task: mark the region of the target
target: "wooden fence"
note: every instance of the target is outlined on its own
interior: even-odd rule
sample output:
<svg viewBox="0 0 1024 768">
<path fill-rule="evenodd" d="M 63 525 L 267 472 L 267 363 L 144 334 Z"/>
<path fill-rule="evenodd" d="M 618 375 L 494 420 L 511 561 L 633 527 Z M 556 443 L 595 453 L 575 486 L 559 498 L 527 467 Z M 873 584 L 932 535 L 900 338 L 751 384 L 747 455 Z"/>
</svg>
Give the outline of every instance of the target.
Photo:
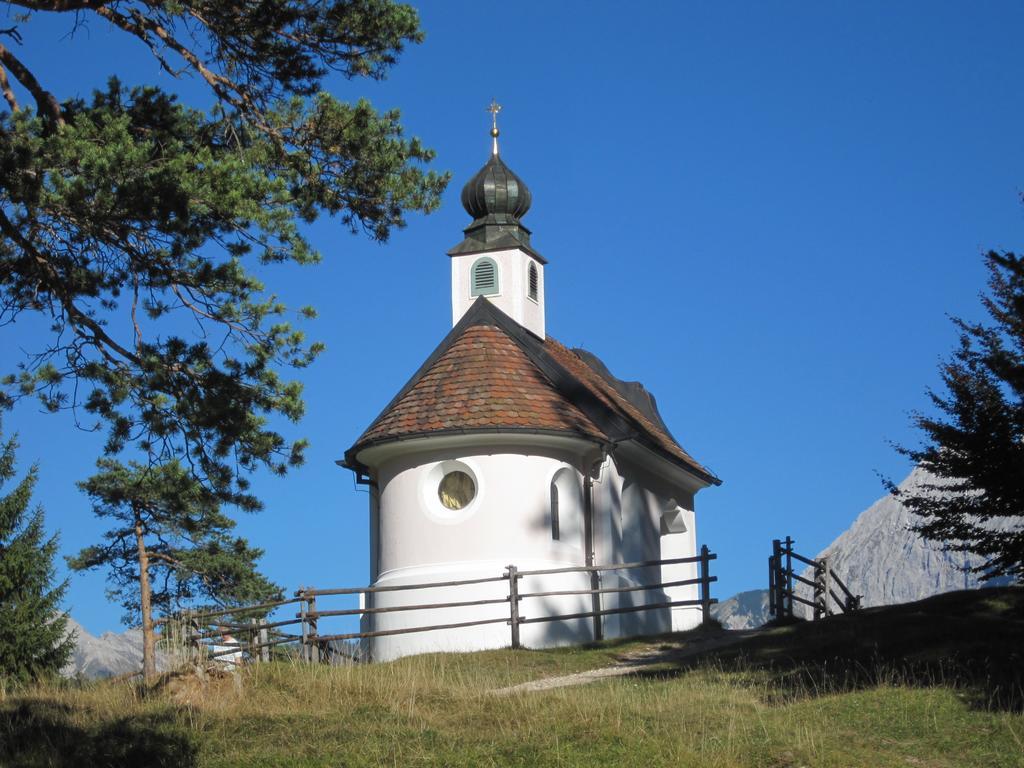
<svg viewBox="0 0 1024 768">
<path fill-rule="evenodd" d="M 289 606 L 299 606 L 302 601 L 298 597 L 257 604 L 207 611 L 187 611 L 162 619 L 164 637 L 169 638 L 172 644 L 185 645 L 189 655 L 197 655 L 203 659 L 217 659 L 230 665 L 250 662 L 269 661 L 274 650 L 280 646 L 285 647 L 290 656 L 295 654 L 292 650 L 301 640 L 301 635 L 284 631 L 281 628 L 295 626 L 299 621 L 292 619 L 270 621 L 267 617 L 271 613 Z"/>
<path fill-rule="evenodd" d="M 698 556 L 615 564 L 524 570 L 511 563 L 501 574 L 480 578 L 399 585 L 328 589 L 300 588 L 293 598 L 240 608 L 182 614 L 175 620 L 186 627 L 185 636 L 191 646 L 199 649 L 205 658 L 249 662 L 268 661 L 274 648 L 308 662 L 332 663 L 360 658 L 355 643 L 363 639 L 504 623 L 509 626 L 509 645 L 520 649 L 520 627 L 529 624 L 590 618 L 593 622 L 594 638 L 602 638 L 604 616 L 683 607 L 700 607 L 703 623 L 710 620 L 711 605 L 719 601 L 710 596 L 710 584 L 718 579 L 710 574 L 710 562 L 718 557 L 703 546 Z M 321 619 L 339 617 L 360 618 L 384 613 L 423 610 L 439 611 L 508 603 L 509 609 L 503 616 L 373 631 L 320 634 L 318 624 Z M 590 589 L 524 591 L 520 581 L 526 577 L 581 573 L 594 577 L 601 573 L 695 563 L 698 567 L 697 578 L 645 583 L 634 586 L 601 588 L 593 578 Z M 394 606 L 368 607 L 368 596 L 386 592 L 414 592 L 421 589 L 456 588 L 506 581 L 506 596 L 482 599 L 439 602 L 414 602 Z M 680 586 L 699 586 L 699 598 L 688 600 L 667 600 L 615 608 L 602 608 L 600 596 L 645 592 Z M 591 596 L 592 610 L 562 614 L 532 613 L 538 599 L 564 596 Z M 324 609 L 318 603 L 328 597 L 361 596 L 360 608 Z M 270 622 L 265 616 L 288 606 L 297 606 L 294 616 Z"/>
<path fill-rule="evenodd" d="M 817 561 L 796 553 L 793 548 L 795 541 L 787 536 L 785 540 L 773 539 L 773 551 L 769 559 L 769 612 L 777 618 L 785 617 L 792 618 L 794 601 L 812 608 L 814 621 L 833 614 L 835 608 L 844 613 L 860 609 L 861 596 L 854 595 L 832 569 L 826 557 Z M 813 579 L 808 579 L 794 571 L 794 561 L 813 568 Z M 812 587 L 812 598 L 809 600 L 796 593 L 794 582 Z"/>
</svg>

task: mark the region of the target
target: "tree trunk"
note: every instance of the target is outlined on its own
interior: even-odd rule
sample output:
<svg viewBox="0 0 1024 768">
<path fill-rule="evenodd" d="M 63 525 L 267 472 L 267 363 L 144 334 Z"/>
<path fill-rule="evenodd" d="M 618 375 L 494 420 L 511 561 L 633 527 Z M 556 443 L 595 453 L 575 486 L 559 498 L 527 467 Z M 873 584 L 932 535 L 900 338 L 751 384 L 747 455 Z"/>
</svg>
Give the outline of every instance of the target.
<svg viewBox="0 0 1024 768">
<path fill-rule="evenodd" d="M 149 564 L 149 557 L 144 540 L 144 531 L 141 519 L 136 516 L 135 527 L 139 566 L 140 602 L 143 637 L 143 679 L 148 683 L 155 682 L 157 675 L 155 652 L 155 639 L 151 603 L 151 589 L 148 572 Z"/>
</svg>

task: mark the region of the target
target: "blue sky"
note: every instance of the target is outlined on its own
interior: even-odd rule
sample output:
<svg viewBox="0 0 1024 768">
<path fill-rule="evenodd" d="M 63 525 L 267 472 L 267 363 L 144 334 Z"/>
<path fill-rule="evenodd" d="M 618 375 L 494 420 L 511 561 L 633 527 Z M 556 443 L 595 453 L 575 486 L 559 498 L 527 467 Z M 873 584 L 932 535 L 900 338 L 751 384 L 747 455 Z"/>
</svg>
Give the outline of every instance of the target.
<svg viewBox="0 0 1024 768">
<path fill-rule="evenodd" d="M 926 406 L 925 388 L 938 385 L 937 365 L 956 340 L 947 313 L 978 318 L 984 249 L 1014 249 L 1024 233 L 1020 192 L 1024 179 L 1018 51 L 1024 11 L 1018 3 L 670 3 L 548 2 L 499 3 L 442 1 L 419 4 L 427 41 L 407 51 L 385 83 L 330 81 L 339 98 L 369 97 L 379 108 L 400 107 L 407 130 L 438 150 L 437 167 L 455 174 L 439 213 L 415 217 L 383 247 L 324 219 L 309 230 L 325 261 L 315 267 L 276 266 L 262 275 L 291 305 L 314 304 L 321 314 L 309 331 L 329 348 L 305 373 L 308 416 L 288 434 L 312 439 L 307 465 L 284 478 L 257 477 L 267 511 L 240 519 L 240 531 L 265 550 L 265 571 L 283 586 L 355 586 L 367 581 L 367 497 L 335 462 L 450 328 L 449 263 L 445 254 L 469 222 L 457 199 L 462 185 L 489 156 L 487 105 L 493 95 L 501 104 L 502 156 L 533 190 L 534 206 L 526 218 L 536 248 L 547 257 L 547 322 L 550 335 L 598 354 L 620 378 L 641 380 L 656 395 L 664 418 L 680 442 L 725 481 L 697 497 L 698 538 L 719 554 L 717 595 L 763 587 L 771 538 L 791 534 L 808 554 L 822 549 L 883 491 L 878 473 L 900 479 L 910 468 L 888 443 L 915 441 L 907 413 Z M 170 83 L 144 51 L 94 19 L 68 39 L 69 21 L 36 17 L 24 27 L 23 56 L 59 97 L 84 94 L 115 71 L 128 83 L 161 82 L 198 104 L 207 98 L 195 82 Z M 40 461 L 39 498 L 66 554 L 95 541 L 103 530 L 73 483 L 89 475 L 102 438 L 75 431 L 68 416 L 43 416 L 27 402 L 4 417 L 4 430 L 20 432 L 22 466 Z M 120 611 L 103 597 L 103 575 L 73 575 L 68 600 L 73 616 L 92 632 L 118 628 Z M 0 331 L 5 368 L 39 337 L 36 325 L 26 321 Z"/>
</svg>

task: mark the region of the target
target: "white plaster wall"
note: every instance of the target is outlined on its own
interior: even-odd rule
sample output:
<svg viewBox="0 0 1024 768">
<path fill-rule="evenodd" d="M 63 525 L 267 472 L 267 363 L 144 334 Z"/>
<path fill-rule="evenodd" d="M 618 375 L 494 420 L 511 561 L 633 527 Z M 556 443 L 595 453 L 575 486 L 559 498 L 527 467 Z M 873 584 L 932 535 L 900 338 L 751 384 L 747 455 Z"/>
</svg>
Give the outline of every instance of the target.
<svg viewBox="0 0 1024 768">
<path fill-rule="evenodd" d="M 375 575 L 375 586 L 384 586 L 500 577 L 509 563 L 529 570 L 585 565 L 582 535 L 563 541 L 552 540 L 550 516 L 550 482 L 558 471 L 568 469 L 582 486 L 579 452 L 550 449 L 525 454 L 522 446 L 493 445 L 487 448 L 459 449 L 414 453 L 389 459 L 377 469 L 379 570 Z M 479 584 L 373 593 L 372 607 L 484 600 L 502 600 L 490 605 L 379 613 L 362 622 L 363 631 L 376 631 L 494 619 L 493 624 L 375 638 L 369 643 L 372 658 L 383 660 L 430 651 L 496 648 L 510 646 L 508 590 L 507 579 Z M 591 620 L 572 620 L 523 625 L 520 642 L 528 648 L 589 641 L 593 638 Z M 436 480 L 441 468 L 465 467 L 475 478 L 478 493 L 471 504 L 458 512 L 445 511 L 436 501 Z M 519 610 L 525 618 L 589 610 L 588 595 L 523 599 Z M 590 588 L 587 574 L 557 574 L 526 577 L 519 583 L 520 592 Z"/>
<path fill-rule="evenodd" d="M 595 549 L 598 564 L 693 557 L 696 553 L 696 536 L 692 494 L 659 480 L 641 467 L 610 459 L 605 460 L 594 483 Z M 678 607 L 605 616 L 604 637 L 615 637 L 686 630 L 700 624 L 700 608 Z M 698 572 L 693 564 L 681 564 L 654 568 L 633 569 L 602 573 L 601 587 L 622 587 L 695 578 Z M 603 595 L 604 609 L 622 608 L 660 602 L 697 599 L 699 595 L 696 585 Z M 661 520 L 666 513 L 679 511 L 686 532 L 666 532 Z"/>
<path fill-rule="evenodd" d="M 559 540 L 563 545 L 583 549 L 585 542 L 585 514 L 583 494 L 583 483 L 579 472 L 569 467 L 564 467 L 556 472 L 549 482 L 549 489 L 557 489 L 559 526 Z M 548 521 L 554 531 L 554 524 L 549 515 Z M 549 512 L 553 506 L 549 503 Z"/>
<path fill-rule="evenodd" d="M 596 562 L 600 564 L 622 562 L 620 556 L 622 540 L 620 509 L 623 480 L 612 458 L 605 458 L 601 465 L 593 482 L 594 545 Z"/>
<path fill-rule="evenodd" d="M 362 631 L 391 630 L 490 620 L 488 624 L 372 638 L 369 645 L 370 658 L 377 661 L 388 661 L 408 655 L 431 652 L 461 652 L 509 647 L 511 643 L 507 579 L 497 578 L 484 583 L 449 587 L 384 592 L 372 594 L 372 606 L 378 607 L 488 600 L 498 601 L 492 604 L 440 609 L 416 610 L 372 614 L 362 625 Z M 375 586 L 392 586 L 501 577 L 508 566 L 503 560 L 475 561 L 392 571 L 381 576 Z M 583 643 L 593 639 L 592 621 L 588 619 L 565 620 L 524 624 L 520 626 L 520 642 L 523 647 L 540 648 Z M 574 595 L 537 598 L 526 597 L 520 601 L 520 615 L 523 619 L 580 613 L 590 609 L 590 597 Z M 518 580 L 519 593 L 589 589 L 589 577 L 584 573 L 526 576 Z M 520 560 L 515 565 L 524 570 L 539 570 L 565 565 L 546 560 Z"/>
<path fill-rule="evenodd" d="M 398 569 L 472 560 L 500 560 L 505 564 L 528 559 L 536 559 L 583 564 L 582 547 L 551 540 L 549 516 L 549 486 L 551 477 L 561 468 L 573 465 L 575 457 L 550 452 L 527 455 L 496 446 L 487 453 L 466 454 L 455 449 L 428 457 L 421 454 L 393 460 L 381 467 L 378 474 L 380 529 L 380 575 Z M 465 465 L 476 478 L 477 495 L 467 508 L 456 513 L 442 511 L 436 500 L 436 485 L 428 480 L 431 471 L 442 461 L 454 461 Z"/>
<path fill-rule="evenodd" d="M 499 276 L 499 293 L 485 297 L 500 309 L 539 338 L 545 338 L 545 284 L 544 265 L 520 249 L 505 250 L 451 257 L 452 265 L 452 321 L 454 327 L 478 297 L 471 295 L 471 269 L 474 262 L 484 256 L 494 260 L 498 266 Z M 530 262 L 536 263 L 539 275 L 538 301 L 528 298 L 528 266 Z"/>
<path fill-rule="evenodd" d="M 694 511 L 677 505 L 668 510 L 669 514 L 676 513 L 687 530 L 679 532 L 662 532 L 660 558 L 664 560 L 698 555 L 697 549 Z M 702 620 L 702 615 L 700 607 L 683 606 L 671 608 L 671 631 L 684 631 L 699 626 Z M 688 580 L 698 578 L 700 573 L 699 564 L 688 564 L 663 565 L 662 575 L 664 582 Z M 686 585 L 665 588 L 669 601 L 696 600 L 700 598 L 699 585 Z M 675 500 L 670 498 L 669 504 Z"/>
<path fill-rule="evenodd" d="M 383 587 L 447 581 L 487 579 L 476 584 L 380 592 L 370 596 L 370 608 L 466 601 L 495 601 L 484 605 L 378 613 L 363 618 L 360 631 L 384 631 L 491 619 L 488 624 L 372 638 L 366 645 L 372 659 L 386 660 L 417 653 L 498 648 L 511 645 L 507 579 L 501 578 L 510 563 L 525 571 L 585 565 L 582 511 L 583 470 L 593 458 L 593 447 L 579 441 L 557 440 L 546 445 L 540 436 L 536 447 L 497 436 L 483 445 L 478 438 L 461 446 L 445 438 L 418 440 L 415 448 L 391 447 L 374 473 L 378 485 L 371 499 L 372 584 Z M 595 563 L 606 564 L 687 557 L 697 554 L 692 494 L 654 476 L 642 465 L 606 458 L 593 482 Z M 603 635 L 608 638 L 680 631 L 700 624 L 699 606 L 612 614 L 603 618 Z M 527 648 L 586 642 L 594 638 L 592 618 L 522 624 L 521 643 Z M 600 587 L 615 588 L 695 578 L 699 570 L 693 564 L 601 572 Z M 478 491 L 471 505 L 457 512 L 445 510 L 436 499 L 437 482 L 444 470 L 463 467 L 474 476 Z M 592 599 L 587 594 L 522 599 L 519 614 L 526 619 L 590 611 Z M 604 609 L 699 598 L 698 586 L 690 585 L 601 596 Z M 588 573 L 530 575 L 519 581 L 519 593 L 590 589 Z M 551 539 L 550 486 L 556 477 L 563 486 L 569 479 L 573 492 L 561 493 L 562 541 Z M 330 627 L 320 627 L 320 634 L 330 634 Z"/>
</svg>

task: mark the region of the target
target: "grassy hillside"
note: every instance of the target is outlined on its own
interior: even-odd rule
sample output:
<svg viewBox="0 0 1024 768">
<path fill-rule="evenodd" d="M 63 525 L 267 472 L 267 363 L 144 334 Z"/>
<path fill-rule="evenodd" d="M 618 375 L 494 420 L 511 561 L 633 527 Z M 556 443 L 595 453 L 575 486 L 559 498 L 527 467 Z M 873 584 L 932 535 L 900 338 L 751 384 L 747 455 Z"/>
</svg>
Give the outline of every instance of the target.
<svg viewBox="0 0 1024 768">
<path fill-rule="evenodd" d="M 754 634 L 750 639 L 715 654 L 715 662 L 725 669 L 756 668 L 765 672 L 778 693 L 793 692 L 822 685 L 832 689 L 851 690 L 872 686 L 878 679 L 895 680 L 910 686 L 943 686 L 957 688 L 958 694 L 976 708 L 1021 711 L 1024 707 L 1024 588 L 995 588 L 954 592 L 903 605 L 868 609 L 854 614 L 836 616 L 822 622 L 800 622 Z M 692 662 L 677 665 L 679 671 L 689 668 Z"/>
<path fill-rule="evenodd" d="M 1020 684 L 1024 643 L 1024 589 L 962 593 L 807 625 L 776 628 L 700 657 L 686 656 L 687 649 L 707 642 L 707 635 L 679 635 L 645 643 L 607 644 L 592 648 L 425 656 L 365 667 L 311 667 L 286 662 L 255 666 L 236 677 L 176 678 L 147 694 L 131 683 L 113 682 L 8 693 L 0 703 L 0 765 L 7 766 L 505 766 L 801 766 L 870 767 L 1024 766 L 1024 719 Z M 639 675 L 549 691 L 494 695 L 492 690 L 521 682 L 606 666 L 622 656 L 653 648 L 665 652 L 659 662 Z"/>
</svg>

